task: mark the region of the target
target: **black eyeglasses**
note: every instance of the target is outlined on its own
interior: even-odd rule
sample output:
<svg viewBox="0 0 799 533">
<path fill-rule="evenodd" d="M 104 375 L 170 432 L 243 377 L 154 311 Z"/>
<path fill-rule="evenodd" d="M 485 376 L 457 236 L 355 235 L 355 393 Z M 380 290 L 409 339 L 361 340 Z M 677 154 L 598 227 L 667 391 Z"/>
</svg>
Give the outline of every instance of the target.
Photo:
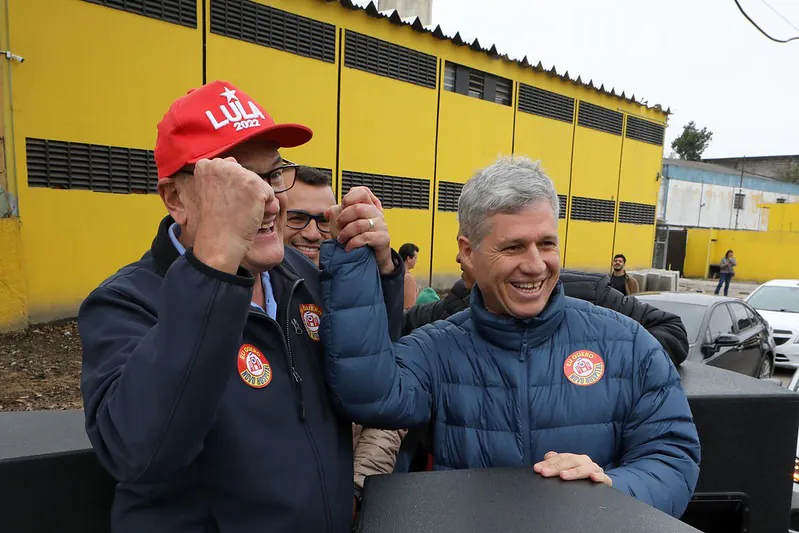
<svg viewBox="0 0 799 533">
<path fill-rule="evenodd" d="M 330 226 L 329 222 L 324 215 L 314 215 L 302 210 L 287 210 L 287 227 L 297 230 L 302 230 L 306 228 L 312 219 L 316 222 L 317 227 L 321 233 L 330 233 Z"/>
<path fill-rule="evenodd" d="M 292 188 L 295 183 L 297 170 L 299 165 L 283 160 L 284 162 L 280 166 L 264 173 L 255 173 L 268 183 L 273 189 L 275 194 L 284 192 Z M 193 175 L 195 168 L 194 164 L 180 170 Z"/>
</svg>

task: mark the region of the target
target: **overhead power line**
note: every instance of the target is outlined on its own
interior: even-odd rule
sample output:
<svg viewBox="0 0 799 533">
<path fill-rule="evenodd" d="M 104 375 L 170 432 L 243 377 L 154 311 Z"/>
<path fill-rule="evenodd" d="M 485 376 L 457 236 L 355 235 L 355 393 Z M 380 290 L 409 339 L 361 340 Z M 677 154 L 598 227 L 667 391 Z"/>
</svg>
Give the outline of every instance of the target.
<svg viewBox="0 0 799 533">
<path fill-rule="evenodd" d="M 761 0 L 761 2 L 765 5 L 773 12 L 783 20 L 790 26 L 797 31 L 799 31 L 799 27 L 795 25 L 783 15 L 773 7 L 765 0 Z"/>
<path fill-rule="evenodd" d="M 765 36 L 769 39 L 775 42 L 780 43 L 787 43 L 795 40 L 799 41 L 799 36 L 797 36 L 784 40 L 773 37 L 766 32 L 761 28 L 757 24 L 745 11 L 740 4 L 738 0 L 734 0 L 735 3 L 739 10 L 748 21 L 759 31 Z M 772 7 L 771 9 L 777 12 Z M 780 15 L 783 19 L 782 15 Z"/>
</svg>

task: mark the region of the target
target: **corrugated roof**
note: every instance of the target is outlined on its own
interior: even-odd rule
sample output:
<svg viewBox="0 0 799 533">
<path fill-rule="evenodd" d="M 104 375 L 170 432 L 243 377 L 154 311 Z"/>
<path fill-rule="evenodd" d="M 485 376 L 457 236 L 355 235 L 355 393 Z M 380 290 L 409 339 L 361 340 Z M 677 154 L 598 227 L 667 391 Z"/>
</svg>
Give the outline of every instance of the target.
<svg viewBox="0 0 799 533">
<path fill-rule="evenodd" d="M 546 69 L 540 61 L 533 66 L 525 55 L 521 60 L 511 58 L 506 54 L 500 54 L 495 45 L 485 48 L 480 44 L 476 37 L 472 43 L 464 41 L 457 31 L 454 36 L 447 36 L 438 24 L 433 28 L 425 27 L 418 17 L 403 19 L 396 10 L 380 12 L 374 2 L 370 1 L 368 5 L 364 7 L 355 4 L 350 0 L 319 0 L 326 2 L 336 2 L 347 9 L 365 11 L 368 16 L 375 18 L 385 18 L 394 24 L 402 26 L 409 26 L 415 31 L 429 34 L 440 40 L 448 40 L 458 46 L 466 46 L 476 52 L 484 53 L 493 59 L 497 59 L 516 64 L 524 68 L 531 68 L 535 71 L 608 95 L 651 109 L 671 114 L 670 108 L 664 110 L 660 103 L 650 106 L 646 100 L 637 101 L 634 94 L 628 97 L 624 91 L 617 93 L 613 87 L 608 91 L 602 83 L 598 88 L 590 79 L 588 83 L 582 81 L 580 75 L 573 79 L 567 70 L 561 74 L 554 64 L 550 69 Z"/>
</svg>

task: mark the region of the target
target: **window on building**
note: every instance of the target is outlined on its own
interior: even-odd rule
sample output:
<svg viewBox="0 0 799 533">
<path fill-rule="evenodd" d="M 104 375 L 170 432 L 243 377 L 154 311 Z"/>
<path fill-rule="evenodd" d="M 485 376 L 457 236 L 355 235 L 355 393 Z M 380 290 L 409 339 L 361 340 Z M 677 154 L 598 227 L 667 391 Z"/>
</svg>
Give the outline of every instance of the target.
<svg viewBox="0 0 799 533">
<path fill-rule="evenodd" d="M 456 70 L 456 65 L 447 61 L 445 67 L 444 88 L 446 91 L 455 92 Z"/>
<path fill-rule="evenodd" d="M 450 62 L 446 62 L 444 73 L 444 90 L 507 106 L 512 106 L 513 82 L 508 79 L 496 76 L 489 73 Z"/>
<path fill-rule="evenodd" d="M 744 207 L 745 194 L 741 193 L 736 193 L 734 199 L 734 209 L 743 209 Z"/>
<path fill-rule="evenodd" d="M 496 85 L 495 102 L 502 105 L 511 106 L 511 84 L 510 80 L 498 78 L 496 81 Z"/>
<path fill-rule="evenodd" d="M 479 71 L 473 70 L 469 70 L 469 80 L 468 95 L 475 98 L 482 99 L 484 98 L 485 90 L 485 74 Z"/>
<path fill-rule="evenodd" d="M 786 202 L 786 198 L 777 198 L 776 203 L 779 204 L 785 204 Z"/>
</svg>

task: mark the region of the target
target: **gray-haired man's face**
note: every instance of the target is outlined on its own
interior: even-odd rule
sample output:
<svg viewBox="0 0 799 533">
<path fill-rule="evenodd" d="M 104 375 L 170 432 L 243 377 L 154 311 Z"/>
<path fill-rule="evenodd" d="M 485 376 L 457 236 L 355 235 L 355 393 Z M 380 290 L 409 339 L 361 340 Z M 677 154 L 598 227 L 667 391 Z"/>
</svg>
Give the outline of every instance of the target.
<svg viewBox="0 0 799 533">
<path fill-rule="evenodd" d="M 488 231 L 477 247 L 473 247 L 467 237 L 459 236 L 459 258 L 465 269 L 473 273 L 488 310 L 496 314 L 521 318 L 531 318 L 541 313 L 546 306 L 559 278 L 560 265 L 558 229 L 553 209 L 548 203 L 541 202 L 514 214 L 494 214 L 486 220 Z"/>
</svg>

